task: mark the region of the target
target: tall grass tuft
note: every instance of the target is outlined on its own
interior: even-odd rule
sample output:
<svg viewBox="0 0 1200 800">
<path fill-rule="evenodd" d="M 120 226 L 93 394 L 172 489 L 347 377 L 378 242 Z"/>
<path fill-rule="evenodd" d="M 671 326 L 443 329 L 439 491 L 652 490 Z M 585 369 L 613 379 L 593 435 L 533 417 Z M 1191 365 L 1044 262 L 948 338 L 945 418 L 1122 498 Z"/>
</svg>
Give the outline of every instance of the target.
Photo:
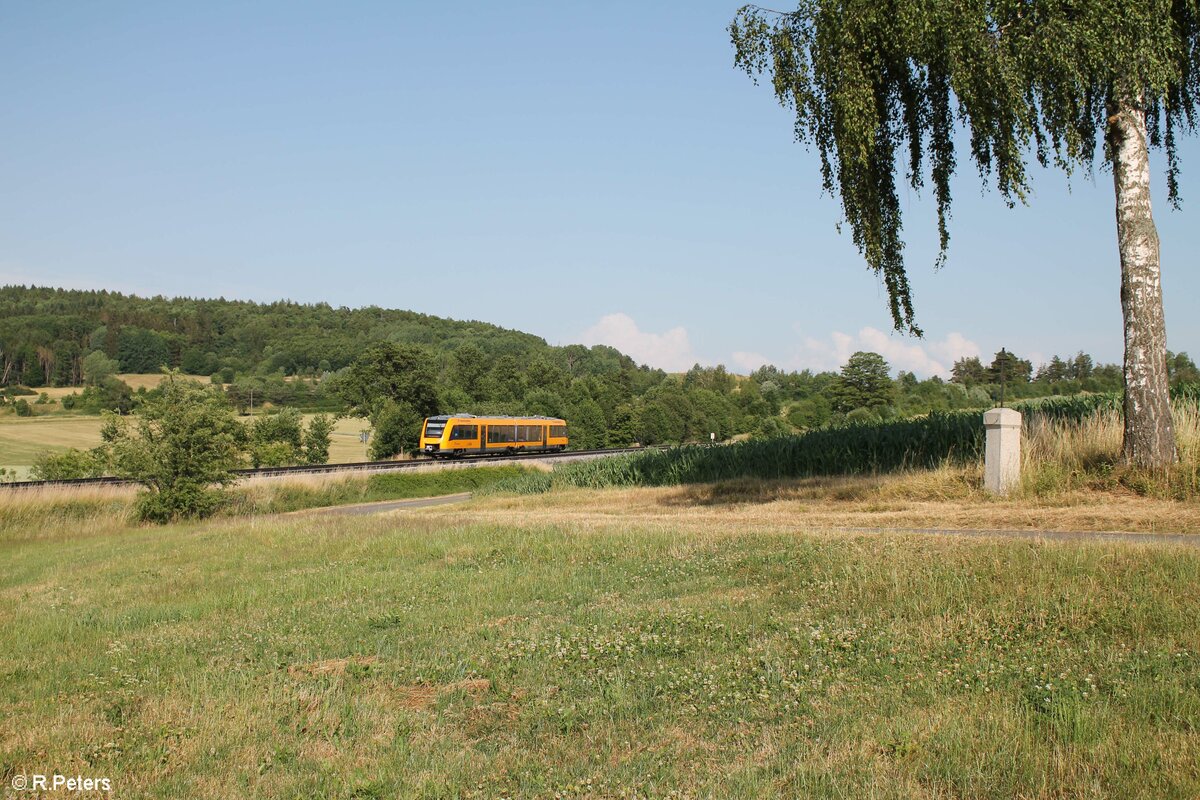
<svg viewBox="0 0 1200 800">
<path fill-rule="evenodd" d="M 49 487 L 14 490 L 0 490 L 0 541 L 36 540 L 114 532 L 127 526 L 130 522 L 137 492 L 131 487 L 98 486 L 94 487 L 64 489 L 59 487 Z"/>
<path fill-rule="evenodd" d="M 1119 408 L 1101 407 L 1077 420 L 1032 415 L 1026 423 L 1022 453 L 1022 490 L 1027 494 L 1042 496 L 1075 489 L 1124 487 L 1140 494 L 1183 500 L 1200 497 L 1200 409 L 1195 398 L 1186 396 L 1173 402 L 1173 418 L 1179 457 L 1178 463 L 1163 473 L 1148 473 L 1121 466 L 1120 460 L 1122 452 L 1123 416 Z"/>
</svg>

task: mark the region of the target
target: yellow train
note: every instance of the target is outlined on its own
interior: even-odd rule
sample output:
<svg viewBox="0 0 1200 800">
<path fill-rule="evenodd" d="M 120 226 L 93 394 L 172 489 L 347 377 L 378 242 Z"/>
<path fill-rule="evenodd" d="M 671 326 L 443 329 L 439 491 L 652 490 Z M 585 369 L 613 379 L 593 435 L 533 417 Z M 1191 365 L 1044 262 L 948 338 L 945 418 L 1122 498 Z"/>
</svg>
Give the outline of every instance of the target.
<svg viewBox="0 0 1200 800">
<path fill-rule="evenodd" d="M 448 458 L 470 455 L 527 452 L 555 452 L 564 450 L 568 446 L 567 426 L 563 419 L 544 417 L 476 416 L 468 414 L 432 416 L 424 421 L 420 442 L 421 451 L 433 457 Z"/>
</svg>

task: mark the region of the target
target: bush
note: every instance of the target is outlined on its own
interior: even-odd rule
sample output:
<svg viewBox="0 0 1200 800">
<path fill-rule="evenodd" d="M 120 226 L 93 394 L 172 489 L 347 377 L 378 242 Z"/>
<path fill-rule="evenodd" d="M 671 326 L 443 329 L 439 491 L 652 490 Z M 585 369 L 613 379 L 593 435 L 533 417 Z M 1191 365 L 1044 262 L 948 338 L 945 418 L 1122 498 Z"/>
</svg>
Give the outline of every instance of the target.
<svg viewBox="0 0 1200 800">
<path fill-rule="evenodd" d="M 108 465 L 107 453 L 101 448 L 88 451 L 73 448 L 61 453 L 44 455 L 36 459 L 31 471 L 33 479 L 54 481 L 101 477 L 105 472 Z"/>
<path fill-rule="evenodd" d="M 15 413 L 19 417 L 30 417 L 34 416 L 32 407 L 30 405 L 25 399 L 22 398 L 15 401 L 14 406 Z"/>
<path fill-rule="evenodd" d="M 304 433 L 303 438 L 304 461 L 309 464 L 324 464 L 328 462 L 334 421 L 331 417 L 325 414 L 319 414 L 312 419 Z"/>
<path fill-rule="evenodd" d="M 139 415 L 135 419 L 110 417 L 101 434 L 111 448 L 114 473 L 142 484 L 148 490 L 138 501 L 137 509 L 141 519 L 159 522 L 185 517 L 202 517 L 213 513 L 224 499 L 222 488 L 235 480 L 232 470 L 240 465 L 241 449 L 246 433 L 219 389 L 179 378 L 178 373 L 170 373 L 155 393 L 147 393 Z"/>
<path fill-rule="evenodd" d="M 300 412 L 295 409 L 284 409 L 278 412 L 257 417 L 250 425 L 248 430 L 251 465 L 256 468 L 291 465 L 300 462 L 302 454 L 303 435 Z"/>
<path fill-rule="evenodd" d="M 183 518 L 201 518 L 213 515 L 224 505 L 226 498 L 224 493 L 219 489 L 204 485 L 194 482 L 179 482 L 165 490 L 145 492 L 139 497 L 135 506 L 135 511 L 139 519 L 149 522 L 164 523 Z"/>
<path fill-rule="evenodd" d="M 388 459 L 401 453 L 406 449 L 416 449 L 419 444 L 419 436 L 423 418 L 410 404 L 394 402 L 389 400 L 373 418 L 372 433 L 370 441 L 370 459 L 375 460 Z"/>
</svg>

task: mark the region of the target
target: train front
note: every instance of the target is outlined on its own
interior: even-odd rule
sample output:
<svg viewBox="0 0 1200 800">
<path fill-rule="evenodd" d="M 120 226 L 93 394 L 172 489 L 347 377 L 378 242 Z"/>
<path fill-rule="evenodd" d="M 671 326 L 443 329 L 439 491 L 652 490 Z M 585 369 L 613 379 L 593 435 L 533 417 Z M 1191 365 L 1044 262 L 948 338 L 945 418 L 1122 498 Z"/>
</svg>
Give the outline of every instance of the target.
<svg viewBox="0 0 1200 800">
<path fill-rule="evenodd" d="M 422 452 L 431 455 L 436 455 L 442 450 L 445 429 L 450 417 L 445 415 L 426 418 L 420 440 L 420 448 Z"/>
</svg>

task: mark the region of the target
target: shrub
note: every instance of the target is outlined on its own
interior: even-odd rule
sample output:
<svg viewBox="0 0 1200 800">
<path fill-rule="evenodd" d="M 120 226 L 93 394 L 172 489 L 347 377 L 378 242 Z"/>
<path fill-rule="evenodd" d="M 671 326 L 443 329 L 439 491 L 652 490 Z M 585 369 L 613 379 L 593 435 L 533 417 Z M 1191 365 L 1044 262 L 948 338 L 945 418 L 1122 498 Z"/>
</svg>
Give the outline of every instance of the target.
<svg viewBox="0 0 1200 800">
<path fill-rule="evenodd" d="M 278 412 L 258 417 L 251 423 L 248 430 L 251 465 L 257 467 L 285 466 L 298 463 L 301 459 L 303 434 L 299 410 L 288 408 Z"/>
<path fill-rule="evenodd" d="M 244 430 L 218 389 L 180 378 L 177 373 L 169 373 L 156 393 L 148 393 L 137 418 L 110 417 L 101 433 L 111 448 L 114 473 L 142 484 L 148 490 L 138 501 L 138 512 L 143 520 L 162 522 L 182 517 L 206 516 L 216 510 L 223 500 L 222 488 L 234 481 L 233 469 L 239 466 Z"/>
<path fill-rule="evenodd" d="M 372 433 L 370 441 L 370 459 L 379 460 L 390 458 L 401 453 L 406 449 L 415 449 L 419 443 L 419 437 L 423 418 L 409 403 L 390 401 L 372 418 Z"/>
<path fill-rule="evenodd" d="M 14 407 L 15 412 L 18 417 L 30 417 L 34 416 L 32 407 L 30 405 L 24 398 L 15 400 Z"/>
<path fill-rule="evenodd" d="M 303 439 L 304 461 L 309 464 L 324 464 L 328 462 L 334 421 L 329 415 L 319 414 L 312 419 L 304 432 Z"/>
<path fill-rule="evenodd" d="M 44 455 L 36 459 L 31 471 L 33 479 L 55 481 L 99 477 L 105 473 L 108 465 L 107 453 L 101 448 L 86 451 L 72 448 L 64 452 Z"/>
</svg>

